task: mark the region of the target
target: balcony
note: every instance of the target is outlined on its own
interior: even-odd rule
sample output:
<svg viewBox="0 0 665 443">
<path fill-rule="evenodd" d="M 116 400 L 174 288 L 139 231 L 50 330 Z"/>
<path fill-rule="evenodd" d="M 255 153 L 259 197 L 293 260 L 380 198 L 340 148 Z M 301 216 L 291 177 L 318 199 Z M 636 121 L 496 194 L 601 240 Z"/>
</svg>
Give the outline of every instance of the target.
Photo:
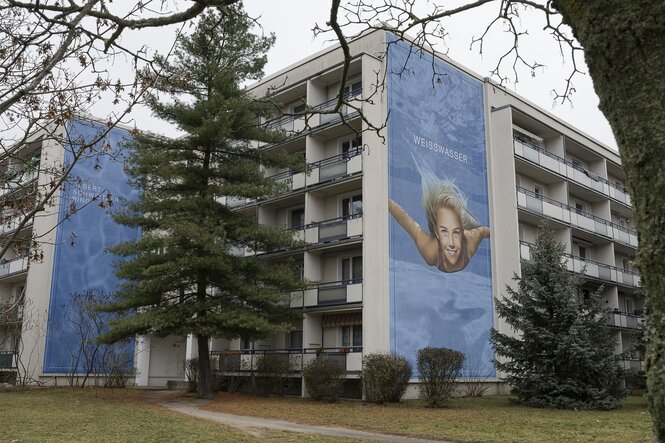
<svg viewBox="0 0 665 443">
<path fill-rule="evenodd" d="M 27 271 L 28 267 L 28 255 L 13 258 L 8 260 L 4 259 L 0 260 L 0 278 L 11 275 L 21 272 Z"/>
<path fill-rule="evenodd" d="M 327 158 L 310 164 L 310 169 L 309 173 L 294 174 L 292 188 L 294 190 L 342 178 L 357 173 L 362 172 L 362 149 L 358 148 L 350 151 Z"/>
<path fill-rule="evenodd" d="M 359 213 L 322 221 L 313 222 L 305 226 L 304 241 L 310 244 L 321 244 L 348 238 L 362 236 L 363 232 L 363 223 L 362 213 Z"/>
<path fill-rule="evenodd" d="M 12 218 L 5 223 L 0 226 L 0 235 L 7 234 L 16 230 L 18 226 L 24 217 L 22 216 L 18 216 Z M 26 227 L 33 225 L 33 220 L 31 218 L 25 225 Z"/>
<path fill-rule="evenodd" d="M 601 177 L 594 173 L 585 169 L 578 165 L 517 137 L 514 137 L 514 151 L 516 155 L 570 180 L 578 184 L 602 194 L 628 206 L 632 205 L 630 197 L 626 189 Z"/>
<path fill-rule="evenodd" d="M 0 305 L 0 324 L 5 324 L 21 322 L 23 318 L 23 304 L 16 303 L 14 304 L 4 305 Z"/>
<path fill-rule="evenodd" d="M 290 306 L 293 308 L 302 308 L 322 306 L 334 306 L 353 303 L 362 303 L 363 299 L 363 290 L 362 279 L 353 279 L 351 280 L 321 283 L 310 286 L 301 291 L 295 291 L 291 293 L 291 302 Z"/>
<path fill-rule="evenodd" d="M 310 109 L 314 112 L 307 117 L 304 115 L 288 115 L 269 121 L 266 126 L 266 129 L 276 131 L 283 131 L 287 139 L 293 137 L 300 135 L 323 126 L 333 124 L 342 121 L 343 118 L 353 118 L 360 114 L 353 106 L 361 107 L 362 89 L 345 94 L 344 99 L 350 104 L 345 104 L 340 108 L 339 112 L 328 114 L 317 114 L 316 112 L 322 112 L 331 111 L 336 107 L 338 100 L 337 98 L 332 99 L 314 106 Z"/>
<path fill-rule="evenodd" d="M 645 365 L 643 360 L 639 357 L 628 357 L 622 361 L 623 367 L 626 370 L 637 372 L 646 370 Z"/>
<path fill-rule="evenodd" d="M 566 264 L 569 271 L 578 273 L 583 271 L 586 276 L 611 283 L 633 287 L 639 286 L 640 282 L 640 274 L 636 272 L 623 269 L 596 261 L 565 253 L 564 255 L 566 259 Z M 530 249 L 533 244 L 524 241 L 520 241 L 520 257 L 526 260 L 530 260 Z"/>
<path fill-rule="evenodd" d="M 0 369 L 10 369 L 17 368 L 18 353 L 11 351 L 0 351 Z"/>
<path fill-rule="evenodd" d="M 39 164 L 37 163 L 36 167 L 31 169 L 27 171 L 23 171 L 15 173 L 8 177 L 6 181 L 2 187 L 0 187 L 0 196 L 8 194 L 29 184 L 37 179 L 38 175 L 37 168 Z"/>
<path fill-rule="evenodd" d="M 612 222 L 554 200 L 520 187 L 517 187 L 517 199 L 518 207 L 537 213 L 549 218 L 554 219 L 577 228 L 609 238 L 633 247 L 637 247 L 638 241 L 637 232 L 633 230 L 623 227 Z"/>
<path fill-rule="evenodd" d="M 637 330 L 642 328 L 642 324 L 644 320 L 644 316 L 638 315 L 622 312 L 617 309 L 609 313 L 607 323 L 608 326 L 618 328 Z"/>
<path fill-rule="evenodd" d="M 324 114 L 318 114 L 318 121 L 316 121 L 317 114 L 312 116 L 312 127 L 327 125 L 341 121 L 343 116 L 345 118 L 350 117 L 354 117 L 359 114 L 358 111 L 351 106 L 344 104 L 340 109 L 340 113 Z M 345 94 L 344 99 L 355 106 L 360 107 L 362 103 L 360 99 L 362 94 L 362 89 Z M 320 104 L 314 107 L 314 111 L 332 111 L 338 103 L 338 97 Z"/>
<path fill-rule="evenodd" d="M 211 356 L 215 370 L 219 372 L 232 373 L 249 373 L 256 371 L 258 362 L 262 356 L 268 355 L 280 357 L 289 360 L 289 369 L 291 373 L 301 373 L 304 365 L 318 356 L 326 355 L 339 364 L 347 374 L 359 373 L 362 369 L 362 347 L 336 347 L 332 348 L 277 349 L 258 350 L 212 351 Z"/>
</svg>

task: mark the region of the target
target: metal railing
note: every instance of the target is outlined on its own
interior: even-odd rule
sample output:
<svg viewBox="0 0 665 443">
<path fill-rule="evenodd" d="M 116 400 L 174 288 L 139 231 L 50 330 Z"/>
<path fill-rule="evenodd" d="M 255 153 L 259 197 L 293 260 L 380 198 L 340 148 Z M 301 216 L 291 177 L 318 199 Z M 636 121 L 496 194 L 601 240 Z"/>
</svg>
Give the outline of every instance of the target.
<svg viewBox="0 0 665 443">
<path fill-rule="evenodd" d="M 519 142 L 522 146 L 536 152 L 535 153 L 525 150 L 521 156 L 535 163 L 540 164 L 539 154 L 541 154 L 577 171 L 589 178 L 591 185 L 587 185 L 573 178 L 573 180 L 581 185 L 602 193 L 607 196 L 627 205 L 632 205 L 627 199 L 628 193 L 626 188 L 610 181 L 596 174 L 569 160 L 567 160 L 555 154 L 516 135 L 513 136 L 514 142 Z M 622 194 L 613 196 L 604 191 L 603 184 L 621 193 Z M 560 171 L 554 171 L 560 174 Z"/>
<path fill-rule="evenodd" d="M 11 351 L 0 351 L 0 369 L 12 369 L 17 368 L 18 353 Z"/>
<path fill-rule="evenodd" d="M 210 353 L 215 371 L 226 373 L 250 373 L 256 371 L 259 359 L 264 356 L 276 356 L 289 361 L 289 373 L 300 373 L 307 362 L 321 355 L 325 355 L 340 365 L 343 370 L 348 373 L 359 372 L 362 353 L 362 346 L 350 346 L 346 347 L 325 347 L 289 349 L 253 349 L 218 351 L 211 351 Z M 349 355 L 353 355 L 358 361 L 350 366 L 348 361 Z"/>
<path fill-rule="evenodd" d="M 23 255 L 8 260 L 4 259 L 0 259 L 0 277 L 4 277 L 4 276 L 27 270 L 28 264 L 28 255 Z"/>
<path fill-rule="evenodd" d="M 348 303 L 348 285 L 362 284 L 363 280 L 362 278 L 356 278 L 347 280 L 321 283 L 309 287 L 309 289 L 317 288 L 317 305 L 324 305 L 343 304 Z M 352 302 L 362 302 L 362 293 L 360 299 L 360 300 Z"/>
<path fill-rule="evenodd" d="M 9 323 L 18 322 L 22 321 L 23 317 L 23 303 L 15 303 L 11 304 L 0 305 L 0 324 L 5 323 Z"/>
<path fill-rule="evenodd" d="M 641 329 L 644 319 L 644 315 L 637 315 L 625 312 L 620 311 L 617 309 L 609 313 L 607 321 L 607 325 L 613 327 L 631 329 Z"/>
<path fill-rule="evenodd" d="M 345 104 L 344 103 L 340 109 L 340 113 L 320 114 L 319 119 L 319 126 L 332 123 L 332 122 L 341 121 L 343 115 L 344 117 L 359 114 L 357 110 Z M 338 97 L 327 101 L 313 107 L 314 111 L 332 111 L 338 102 Z M 344 100 L 349 101 L 358 98 L 362 95 L 362 89 L 346 93 L 343 97 Z"/>
<path fill-rule="evenodd" d="M 518 186 L 517 189 L 519 205 L 519 194 L 525 194 L 525 208 L 560 220 L 590 232 L 618 240 L 623 243 L 634 246 L 630 240 L 630 236 L 637 237 L 637 232 L 633 230 L 574 207 Z M 575 223 L 571 220 L 564 219 L 563 212 L 560 217 L 545 213 L 543 206 L 544 202 L 576 215 L 590 220 L 593 224 L 593 228 L 584 226 L 580 223 Z M 626 235 L 614 235 L 613 230 L 615 229 Z"/>
<path fill-rule="evenodd" d="M 348 226 L 347 221 L 362 218 L 362 212 L 357 213 L 326 220 L 313 222 L 305 226 L 305 228 L 314 228 L 318 227 L 318 234 L 317 243 L 322 243 L 342 239 L 348 237 Z"/>
<path fill-rule="evenodd" d="M 573 272 L 578 272 L 585 268 L 585 275 L 607 281 L 632 286 L 638 286 L 640 279 L 640 273 L 628 270 L 600 262 L 566 253 L 562 255 L 566 257 L 568 266 L 571 267 Z M 535 244 L 520 240 L 520 245 L 530 248 Z M 576 269 L 576 260 L 582 266 Z M 593 266 L 597 271 L 597 275 L 593 273 Z"/>
<path fill-rule="evenodd" d="M 342 177 L 348 174 L 347 164 L 349 159 L 362 153 L 362 147 L 357 147 L 347 152 L 333 156 L 311 163 L 310 168 L 319 168 L 319 179 L 317 184 L 327 181 Z"/>
</svg>

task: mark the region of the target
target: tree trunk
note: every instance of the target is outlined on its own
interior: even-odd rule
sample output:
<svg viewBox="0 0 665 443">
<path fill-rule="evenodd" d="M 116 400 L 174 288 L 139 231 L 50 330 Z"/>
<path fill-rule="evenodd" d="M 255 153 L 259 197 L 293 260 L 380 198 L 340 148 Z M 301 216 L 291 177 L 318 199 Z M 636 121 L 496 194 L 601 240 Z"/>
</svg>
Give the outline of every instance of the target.
<svg viewBox="0 0 665 443">
<path fill-rule="evenodd" d="M 646 292 L 646 308 L 649 339 L 646 358 L 649 409 L 653 419 L 656 441 L 665 442 L 665 81 L 663 77 L 665 69 L 665 3 L 642 0 L 559 0 L 555 4 L 583 47 L 587 64 L 600 100 L 600 108 L 610 123 L 619 147 L 633 202 L 639 240 L 637 263 Z"/>
<path fill-rule="evenodd" d="M 197 335 L 198 348 L 199 368 L 198 393 L 199 398 L 208 399 L 213 399 L 212 381 L 209 348 L 209 338 Z"/>
</svg>

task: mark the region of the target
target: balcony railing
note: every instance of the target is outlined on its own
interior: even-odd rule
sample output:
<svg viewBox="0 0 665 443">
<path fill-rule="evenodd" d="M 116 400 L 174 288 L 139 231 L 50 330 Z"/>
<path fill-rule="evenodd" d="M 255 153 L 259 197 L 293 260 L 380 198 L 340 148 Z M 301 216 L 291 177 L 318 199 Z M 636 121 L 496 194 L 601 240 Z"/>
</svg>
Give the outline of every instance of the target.
<svg viewBox="0 0 665 443">
<path fill-rule="evenodd" d="M 15 230 L 23 219 L 23 216 L 17 216 L 12 218 L 5 223 L 0 226 L 0 235 L 6 234 L 11 232 Z M 33 224 L 33 220 L 31 218 L 24 226 L 30 226 Z"/>
<path fill-rule="evenodd" d="M 567 269 L 573 272 L 584 272 L 586 276 L 618 284 L 635 287 L 639 286 L 640 282 L 640 274 L 636 272 L 620 268 L 585 258 L 565 253 Z M 530 249 L 533 244 L 524 241 L 520 241 L 520 254 L 523 259 L 530 260 Z"/>
<path fill-rule="evenodd" d="M 24 271 L 26 271 L 28 267 L 28 255 L 13 258 L 9 260 L 4 259 L 0 260 L 0 277 L 2 277 Z"/>
<path fill-rule="evenodd" d="M 515 154 L 531 162 L 539 165 L 557 174 L 570 179 L 577 183 L 601 193 L 628 206 L 632 205 L 630 197 L 626 189 L 592 172 L 587 170 L 576 164 L 514 135 L 514 150 Z"/>
<path fill-rule="evenodd" d="M 309 286 L 301 291 L 295 291 L 291 293 L 291 307 L 297 308 L 323 306 L 340 305 L 352 303 L 361 303 L 363 300 L 363 289 L 362 278 L 358 278 L 342 281 L 327 282 Z"/>
<path fill-rule="evenodd" d="M 310 244 L 325 243 L 347 238 L 361 236 L 363 233 L 362 220 L 362 213 L 358 213 L 326 220 L 313 222 L 305 226 L 305 241 Z"/>
<path fill-rule="evenodd" d="M 217 371 L 227 373 L 249 373 L 256 371 L 259 359 L 266 355 L 282 357 L 289 362 L 289 373 L 302 373 L 303 366 L 318 356 L 323 355 L 327 356 L 339 364 L 346 373 L 359 373 L 362 368 L 362 346 L 347 347 L 306 348 L 300 349 L 275 349 L 255 350 L 251 349 L 230 351 L 212 351 L 211 355 L 213 362 L 213 366 Z"/>
<path fill-rule="evenodd" d="M 17 364 L 18 354 L 13 351 L 0 351 L 0 369 L 10 369 L 17 368 Z"/>
<path fill-rule="evenodd" d="M 22 321 L 23 317 L 23 303 L 16 303 L 14 304 L 0 305 L 0 324 L 9 323 L 13 323 Z"/>
<path fill-rule="evenodd" d="M 8 179 L 6 183 L 0 187 L 0 196 L 10 193 L 27 185 L 37 179 L 38 175 L 37 169 L 36 168 L 32 170 L 20 172 L 16 174 L 12 177 Z"/>
<path fill-rule="evenodd" d="M 318 126 L 325 125 L 342 120 L 342 116 L 347 117 L 358 115 L 358 111 L 349 105 L 344 104 L 340 109 L 340 113 L 322 114 L 319 115 L 319 119 Z M 314 107 L 314 110 L 319 111 L 332 111 L 337 104 L 339 98 L 335 98 L 320 104 Z M 362 89 L 345 94 L 344 99 L 348 102 L 361 98 L 362 93 Z"/>
<path fill-rule="evenodd" d="M 636 372 L 645 370 L 645 367 L 643 359 L 639 357 L 629 357 L 622 361 L 624 369 Z"/>
<path fill-rule="evenodd" d="M 632 329 L 636 330 L 642 328 L 642 324 L 644 320 L 644 316 L 618 311 L 620 310 L 616 310 L 609 313 L 607 322 L 608 326 L 619 328 Z"/>
<path fill-rule="evenodd" d="M 277 192 L 273 197 L 281 195 L 285 193 L 346 177 L 352 174 L 362 172 L 362 148 L 356 148 L 351 151 L 336 155 L 310 164 L 308 172 L 297 172 L 289 170 L 267 177 L 284 184 L 283 189 Z M 251 204 L 256 203 L 257 199 L 238 197 L 226 197 L 226 205 L 231 208 L 235 208 Z"/>
<path fill-rule="evenodd" d="M 596 234 L 613 239 L 636 248 L 638 243 L 637 232 L 586 212 L 552 199 L 517 186 L 517 198 L 518 206 L 545 216 Z"/>
<path fill-rule="evenodd" d="M 340 108 L 339 112 L 327 114 L 311 114 L 308 119 L 303 115 L 288 115 L 269 121 L 266 125 L 266 129 L 271 130 L 284 131 L 287 138 L 299 135 L 304 133 L 309 129 L 314 129 L 321 126 L 340 121 L 344 118 L 357 116 L 359 112 L 351 106 L 345 104 Z M 312 107 L 312 111 L 333 111 L 339 99 L 335 98 Z M 344 99 L 348 102 L 355 100 L 359 100 L 362 94 L 362 89 L 345 94 Z M 362 102 L 358 101 L 359 106 Z"/>
</svg>

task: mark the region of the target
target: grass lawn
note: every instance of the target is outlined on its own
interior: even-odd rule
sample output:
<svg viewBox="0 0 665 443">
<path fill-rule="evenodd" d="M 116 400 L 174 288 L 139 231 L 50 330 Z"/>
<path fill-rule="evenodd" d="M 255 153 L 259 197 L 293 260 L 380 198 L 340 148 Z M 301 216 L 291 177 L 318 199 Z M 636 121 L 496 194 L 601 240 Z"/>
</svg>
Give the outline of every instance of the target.
<svg viewBox="0 0 665 443">
<path fill-rule="evenodd" d="M 22 392 L 0 393 L 0 442 L 201 442 L 205 441 L 249 443 L 270 442 L 336 442 L 341 440 L 286 432 L 262 430 L 251 434 L 211 422 L 169 411 L 149 402 L 145 392 L 136 390 L 78 389 L 55 388 Z"/>
<path fill-rule="evenodd" d="M 498 397 L 475 399 L 456 399 L 447 407 L 439 410 L 426 408 L 418 401 L 409 401 L 393 405 L 371 405 L 356 401 L 343 401 L 336 404 L 319 403 L 300 398 L 267 398 L 233 394 L 218 394 L 214 402 L 208 405 L 205 409 L 244 415 L 282 419 L 301 423 L 348 427 L 370 431 L 456 441 L 497 442 L 651 442 L 651 424 L 645 401 L 642 397 L 628 397 L 622 409 L 613 411 L 571 411 L 536 409 L 514 405 L 507 397 Z"/>
</svg>

